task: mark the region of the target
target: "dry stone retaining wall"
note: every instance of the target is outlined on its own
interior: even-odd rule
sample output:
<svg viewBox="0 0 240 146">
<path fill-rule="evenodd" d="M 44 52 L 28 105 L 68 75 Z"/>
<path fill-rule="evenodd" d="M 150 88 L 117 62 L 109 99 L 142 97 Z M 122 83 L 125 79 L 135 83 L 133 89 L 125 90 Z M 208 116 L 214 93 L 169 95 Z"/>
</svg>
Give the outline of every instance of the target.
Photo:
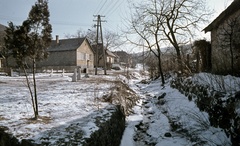
<svg viewBox="0 0 240 146">
<path fill-rule="evenodd" d="M 228 94 L 224 92 L 221 92 L 210 89 L 208 86 L 205 86 L 191 80 L 191 78 L 176 78 L 171 81 L 171 87 L 178 89 L 181 93 L 188 97 L 190 101 L 194 100 L 194 101 L 200 110 L 203 111 L 207 112 L 209 115 L 209 120 L 212 126 L 222 128 L 225 132 L 227 136 L 229 136 L 233 145 L 240 145 L 240 116 L 236 111 L 237 106 L 240 104 L 240 92 L 236 92 L 235 94 Z"/>
<path fill-rule="evenodd" d="M 46 137 L 40 138 L 43 140 L 41 144 L 37 144 L 32 140 L 23 140 L 20 142 L 13 136 L 3 131 L 8 129 L 5 128 L 7 127 L 0 127 L 0 146 L 43 146 L 41 145 L 47 146 L 61 145 L 63 146 L 72 145 L 93 146 L 104 146 L 111 145 L 115 146 L 120 145 L 121 140 L 125 127 L 125 118 L 124 111 L 120 105 L 112 105 L 107 108 L 108 111 L 110 111 L 106 114 L 94 114 L 96 115 L 91 117 L 95 119 L 95 123 L 98 128 L 98 130 L 97 130 L 92 133 L 91 133 L 90 137 L 84 137 L 84 133 L 82 129 L 81 128 L 81 124 L 76 122 L 71 124 L 68 126 L 61 129 L 62 130 L 63 130 L 67 133 L 71 133 L 71 135 L 66 135 L 66 137 L 62 138 L 60 138 L 53 143 L 49 142 L 52 140 L 48 137 L 54 136 L 58 136 L 53 134 L 58 133 L 60 132 L 52 132 L 46 133 Z"/>
</svg>

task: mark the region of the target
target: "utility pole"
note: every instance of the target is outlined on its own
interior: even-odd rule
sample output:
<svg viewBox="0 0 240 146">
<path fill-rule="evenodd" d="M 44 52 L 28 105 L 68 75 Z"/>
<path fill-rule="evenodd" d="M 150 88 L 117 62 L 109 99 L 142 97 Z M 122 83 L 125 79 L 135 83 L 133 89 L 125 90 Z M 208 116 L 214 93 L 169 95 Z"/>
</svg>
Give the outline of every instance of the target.
<svg viewBox="0 0 240 146">
<path fill-rule="evenodd" d="M 99 59 L 98 55 L 99 57 L 98 50 L 98 37 L 99 29 L 98 31 L 99 25 L 99 19 L 97 19 L 97 25 L 94 26 L 97 26 L 97 30 L 96 39 L 96 58 L 95 56 L 96 60 L 96 64 L 95 71 L 95 75 L 99 74 L 97 72 L 99 64 Z"/>
<path fill-rule="evenodd" d="M 94 17 L 98 17 L 96 18 L 98 19 L 93 21 L 97 21 L 97 25 L 95 25 L 97 28 L 96 43 L 97 43 L 96 47 L 97 45 L 96 49 L 97 49 L 96 55 L 97 63 L 96 61 L 95 75 L 97 75 L 97 69 L 99 65 L 98 62 L 99 64 L 99 54 L 98 50 L 99 48 L 98 49 L 99 43 L 99 29 L 100 27 L 100 32 L 101 38 L 100 36 L 101 41 L 101 45 L 103 53 L 103 57 L 104 69 L 104 74 L 107 75 L 106 68 L 106 56 L 104 47 L 103 42 L 102 27 L 101 22 L 106 22 L 107 21 L 102 21 L 101 18 L 101 17 L 105 17 L 104 16 L 96 15 L 94 15 Z"/>
</svg>

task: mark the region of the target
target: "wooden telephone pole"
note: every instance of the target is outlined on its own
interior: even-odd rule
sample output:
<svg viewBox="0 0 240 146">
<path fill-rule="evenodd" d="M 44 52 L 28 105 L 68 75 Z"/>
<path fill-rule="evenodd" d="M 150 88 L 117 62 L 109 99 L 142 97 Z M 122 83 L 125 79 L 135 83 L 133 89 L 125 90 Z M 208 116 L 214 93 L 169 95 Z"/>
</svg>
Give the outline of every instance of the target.
<svg viewBox="0 0 240 146">
<path fill-rule="evenodd" d="M 97 21 L 97 25 L 95 25 L 97 28 L 96 41 L 97 45 L 96 43 L 96 50 L 97 48 L 96 53 L 96 60 L 97 58 L 96 62 L 95 75 L 97 75 L 97 70 L 99 66 L 99 53 L 98 49 L 99 49 L 98 47 L 100 43 L 99 42 L 99 28 L 100 30 L 100 35 L 101 47 L 103 52 L 103 56 L 104 70 L 104 74 L 107 75 L 106 68 L 106 56 L 104 47 L 103 42 L 102 27 L 101 22 L 106 22 L 107 21 L 102 21 L 101 18 L 101 17 L 105 17 L 104 16 L 96 15 L 94 15 L 94 17 L 98 17 L 96 18 L 98 19 L 93 21 Z"/>
</svg>

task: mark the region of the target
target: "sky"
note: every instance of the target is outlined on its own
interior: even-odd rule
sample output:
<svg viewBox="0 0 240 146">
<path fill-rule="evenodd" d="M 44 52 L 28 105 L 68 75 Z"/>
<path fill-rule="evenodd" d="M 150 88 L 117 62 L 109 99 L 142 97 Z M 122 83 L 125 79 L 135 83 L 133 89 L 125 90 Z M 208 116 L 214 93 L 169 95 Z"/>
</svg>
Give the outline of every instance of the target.
<svg viewBox="0 0 240 146">
<path fill-rule="evenodd" d="M 130 14 L 128 3 L 129 0 L 49 0 L 50 19 L 53 29 L 52 35 L 54 40 L 56 35 L 59 35 L 60 39 L 64 38 L 68 35 L 72 35 L 76 34 L 78 30 L 86 31 L 90 31 L 94 29 L 94 24 L 96 24 L 96 17 L 93 15 L 98 15 L 105 16 L 101 19 L 107 22 L 102 23 L 103 30 L 108 30 L 119 33 L 125 28 L 126 20 L 129 18 Z M 31 7 L 36 2 L 33 0 L 0 0 L 0 24 L 7 25 L 11 20 L 14 24 L 19 25 L 25 20 L 26 20 Z M 215 13 L 213 16 L 211 21 L 215 19 L 233 0 L 206 0 L 207 4 L 210 9 L 214 9 Z"/>
<path fill-rule="evenodd" d="M 111 31 L 120 31 L 121 25 L 124 20 L 128 6 L 127 0 L 120 0 L 122 1 L 116 0 L 49 0 L 50 20 L 51 25 L 52 24 L 53 28 L 53 32 L 52 36 L 59 35 L 60 38 L 62 38 L 66 35 L 71 34 L 75 34 L 79 29 L 86 31 L 93 28 L 94 24 L 96 24 L 94 15 L 106 16 L 101 19 L 107 21 L 102 24 L 103 28 L 105 27 Z M 32 0 L 0 0 L 0 23 L 6 26 L 10 20 L 15 24 L 21 24 L 27 17 L 32 5 L 36 2 Z"/>
</svg>

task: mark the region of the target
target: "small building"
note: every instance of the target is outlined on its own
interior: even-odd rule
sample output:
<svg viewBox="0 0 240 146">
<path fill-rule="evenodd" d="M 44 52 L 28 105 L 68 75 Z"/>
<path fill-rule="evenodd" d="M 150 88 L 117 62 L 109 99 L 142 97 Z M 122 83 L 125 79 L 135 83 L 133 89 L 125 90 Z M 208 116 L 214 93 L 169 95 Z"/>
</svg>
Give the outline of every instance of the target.
<svg viewBox="0 0 240 146">
<path fill-rule="evenodd" d="M 133 67 L 132 60 L 132 56 L 126 52 L 124 51 L 115 51 L 114 54 L 116 54 L 117 58 L 116 56 L 115 63 L 119 63 L 121 66 L 126 67 Z"/>
<path fill-rule="evenodd" d="M 207 32 L 211 32 L 211 46 L 212 50 L 211 54 L 212 70 L 213 73 L 226 74 L 231 74 L 240 76 L 240 22 L 240 0 L 234 0 L 216 19 L 205 28 L 204 29 L 205 33 Z"/>
<path fill-rule="evenodd" d="M 99 46 L 95 45 L 92 46 L 95 54 L 95 61 L 94 66 L 97 67 L 95 66 L 102 67 L 103 69 L 104 65 L 104 61 L 103 58 L 104 54 L 103 53 L 102 44 L 97 45 Z M 114 53 L 113 53 L 107 49 L 103 49 L 105 50 L 106 60 L 105 59 L 106 63 L 107 69 L 111 69 L 112 68 L 112 64 L 114 64 L 114 61 L 116 57 Z M 98 65 L 97 63 L 98 60 Z"/>
<path fill-rule="evenodd" d="M 87 38 L 79 38 L 63 39 L 59 40 L 57 35 L 55 40 L 53 40 L 50 46 L 47 50 L 49 53 L 49 55 L 47 59 L 38 63 L 37 67 L 41 68 L 56 69 L 60 69 L 71 70 L 77 67 L 81 67 L 83 69 L 87 68 L 89 69 L 93 69 L 94 67 L 94 53 L 92 48 Z"/>
<path fill-rule="evenodd" d="M 114 64 L 114 61 L 116 57 L 116 55 L 110 51 L 106 49 L 105 52 L 106 50 L 106 61 L 107 59 L 106 64 L 107 62 L 107 68 L 110 69 L 112 68 L 112 64 Z"/>
</svg>

